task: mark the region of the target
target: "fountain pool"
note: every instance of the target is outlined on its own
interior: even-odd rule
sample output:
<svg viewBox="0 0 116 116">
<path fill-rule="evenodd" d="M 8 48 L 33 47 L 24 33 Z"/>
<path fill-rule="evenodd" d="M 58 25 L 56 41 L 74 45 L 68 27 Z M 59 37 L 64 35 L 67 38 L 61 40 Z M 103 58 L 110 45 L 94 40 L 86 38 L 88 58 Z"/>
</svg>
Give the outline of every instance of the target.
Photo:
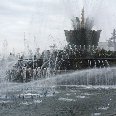
<svg viewBox="0 0 116 116">
<path fill-rule="evenodd" d="M 25 116 L 39 116 L 37 115 L 42 116 L 76 116 L 87 116 L 110 115 L 114 115 L 116 111 L 115 112 L 116 104 L 115 106 L 116 96 L 116 87 L 115 83 L 116 73 L 116 67 L 111 67 L 113 68 L 92 69 L 85 70 L 81 71 L 76 71 L 72 73 L 69 73 L 57 76 L 39 80 L 34 81 L 27 83 L 18 83 L 4 82 L 0 84 L 0 89 L 1 87 L 0 94 L 0 115 L 3 116 L 17 116 L 15 115 L 20 116 L 20 115 Z"/>
</svg>

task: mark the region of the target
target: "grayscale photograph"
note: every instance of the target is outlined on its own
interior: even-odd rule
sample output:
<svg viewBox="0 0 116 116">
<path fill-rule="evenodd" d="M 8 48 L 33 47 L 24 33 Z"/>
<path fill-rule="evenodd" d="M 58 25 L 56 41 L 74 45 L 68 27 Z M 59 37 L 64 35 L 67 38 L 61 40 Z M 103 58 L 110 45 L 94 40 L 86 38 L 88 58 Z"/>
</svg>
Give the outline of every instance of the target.
<svg viewBox="0 0 116 116">
<path fill-rule="evenodd" d="M 0 116 L 116 116 L 116 0 L 0 0 L 0 74 Z"/>
</svg>

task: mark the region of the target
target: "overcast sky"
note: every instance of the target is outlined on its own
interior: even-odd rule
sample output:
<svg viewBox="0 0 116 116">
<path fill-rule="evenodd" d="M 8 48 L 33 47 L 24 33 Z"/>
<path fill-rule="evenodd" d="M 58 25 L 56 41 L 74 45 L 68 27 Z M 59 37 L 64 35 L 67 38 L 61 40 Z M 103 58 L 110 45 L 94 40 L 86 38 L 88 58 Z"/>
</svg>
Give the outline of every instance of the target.
<svg viewBox="0 0 116 116">
<path fill-rule="evenodd" d="M 85 15 L 91 17 L 93 17 L 95 21 L 95 25 L 94 28 L 97 29 L 101 29 L 102 31 L 100 39 L 100 41 L 106 41 L 111 35 L 111 33 L 116 26 L 116 0 L 0 0 L 0 37 L 1 41 L 0 46 L 2 46 L 3 39 L 8 41 L 8 49 L 11 50 L 14 48 L 16 51 L 20 51 L 24 49 L 24 31 L 26 40 L 30 47 L 30 48 L 35 47 L 39 47 L 43 50 L 44 49 L 48 49 L 49 45 L 53 43 L 56 43 L 59 47 L 59 44 L 66 44 L 64 33 L 64 29 L 71 29 L 71 24 L 70 19 L 75 16 L 79 16 L 80 17 L 81 10 L 84 5 L 85 11 Z"/>
</svg>

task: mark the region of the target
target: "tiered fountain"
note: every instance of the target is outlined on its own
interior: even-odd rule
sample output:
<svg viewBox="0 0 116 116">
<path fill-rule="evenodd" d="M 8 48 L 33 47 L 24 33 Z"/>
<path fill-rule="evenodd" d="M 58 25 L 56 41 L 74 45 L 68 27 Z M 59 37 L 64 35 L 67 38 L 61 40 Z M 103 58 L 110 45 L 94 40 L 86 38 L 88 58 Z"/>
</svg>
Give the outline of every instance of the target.
<svg viewBox="0 0 116 116">
<path fill-rule="evenodd" d="M 2 83 L 0 83 L 1 90 L 0 91 L 0 106 L 4 106 L 5 104 L 9 105 L 10 103 L 10 107 L 14 112 L 22 110 L 20 106 L 24 107 L 28 107 L 28 110 L 34 107 L 34 112 L 38 112 L 42 105 L 37 105 L 43 101 L 42 107 L 43 105 L 46 110 L 39 111 L 43 114 L 48 115 L 47 109 L 52 108 L 54 109 L 54 112 L 49 114 L 52 116 L 57 115 L 56 112 L 60 113 L 60 110 L 63 110 L 63 106 L 67 108 L 68 103 L 66 101 L 70 102 L 74 104 L 77 100 L 76 106 L 80 102 L 81 106 L 85 108 L 85 104 L 88 100 L 83 103 L 82 98 L 87 98 L 87 99 L 95 97 L 97 98 L 100 93 L 102 96 L 104 91 L 98 90 L 93 90 L 96 86 L 100 88 L 103 87 L 110 87 L 114 89 L 116 84 L 116 67 L 109 67 L 112 61 L 109 55 L 111 52 L 106 51 L 97 49 L 99 39 L 101 30 L 96 31 L 92 29 L 92 22 L 87 19 L 85 23 L 84 14 L 84 8 L 82 11 L 82 16 L 81 21 L 77 17 L 72 21 L 74 29 L 69 31 L 65 30 L 66 39 L 68 43 L 64 50 L 60 50 L 52 49 L 50 52 L 49 49 L 46 53 L 42 53 L 41 57 L 38 60 L 35 55 L 33 59 L 25 59 L 21 57 L 12 69 L 7 72 L 7 77 L 8 81 L 6 80 Z M 80 106 L 76 109 L 73 108 L 68 110 L 71 115 L 76 116 L 76 114 L 73 110 L 77 111 Z M 90 112 L 100 109 L 96 104 L 91 104 L 96 107 Z M 9 64 L 7 61 L 8 65 L 4 64 L 7 68 L 11 66 L 14 62 Z M 108 109 L 110 104 L 105 101 L 105 106 L 106 104 Z M 85 93 L 83 86 L 89 93 Z M 68 116 L 63 114 L 65 112 L 61 112 L 62 116 Z M 93 93 L 93 97 L 89 96 L 92 95 L 91 91 L 95 91 Z M 52 103 L 53 106 L 49 106 L 49 103 Z M 108 99 L 107 102 L 111 102 L 111 100 Z M 57 102 L 61 100 L 66 102 Z M 86 88 L 90 87 L 90 91 Z M 54 107 L 58 104 L 58 108 Z M 47 97 L 52 96 L 52 99 Z M 85 95 L 87 96 L 82 96 L 82 94 Z M 91 114 L 86 111 L 89 115 Z M 30 116 L 32 115 L 30 112 Z M 94 93 L 97 92 L 97 96 L 96 93 Z M 4 74 L 5 76 L 5 71 Z"/>
</svg>

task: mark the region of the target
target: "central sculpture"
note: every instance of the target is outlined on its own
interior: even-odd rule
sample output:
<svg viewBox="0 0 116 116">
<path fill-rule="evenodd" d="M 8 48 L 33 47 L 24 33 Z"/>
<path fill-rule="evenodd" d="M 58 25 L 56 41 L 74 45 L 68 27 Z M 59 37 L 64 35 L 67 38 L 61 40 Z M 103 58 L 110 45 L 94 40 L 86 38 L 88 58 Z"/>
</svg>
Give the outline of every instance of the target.
<svg viewBox="0 0 116 116">
<path fill-rule="evenodd" d="M 97 30 L 96 32 L 96 30 L 92 30 L 93 24 L 93 20 L 91 20 L 88 18 L 85 19 L 84 14 L 84 7 L 82 10 L 81 16 L 81 20 L 77 17 L 73 19 L 72 18 L 72 22 L 73 30 L 67 31 L 69 30 L 64 30 L 65 32 L 66 39 L 69 45 L 73 46 L 76 45 L 78 47 L 82 46 L 80 47 L 84 48 L 83 47 L 87 48 L 95 46 L 94 47 L 95 49 L 98 45 L 99 40 L 100 36 L 101 30 Z"/>
</svg>

